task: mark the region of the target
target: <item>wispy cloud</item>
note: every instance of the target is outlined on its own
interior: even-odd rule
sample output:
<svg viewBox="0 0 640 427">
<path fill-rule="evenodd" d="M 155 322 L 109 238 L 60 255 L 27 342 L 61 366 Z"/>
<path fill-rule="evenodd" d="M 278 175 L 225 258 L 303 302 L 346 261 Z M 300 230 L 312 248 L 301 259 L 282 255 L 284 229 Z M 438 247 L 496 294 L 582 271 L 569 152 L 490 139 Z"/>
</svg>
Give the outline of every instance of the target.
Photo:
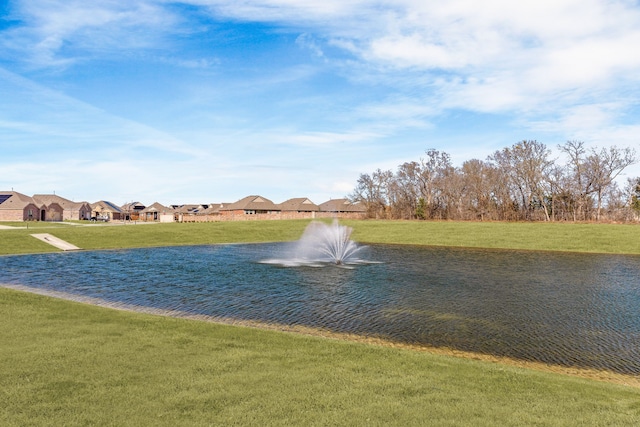
<svg viewBox="0 0 640 427">
<path fill-rule="evenodd" d="M 141 149 L 147 150 L 149 154 L 155 151 L 185 156 L 196 156 L 200 153 L 188 144 L 170 135 L 134 121 L 111 114 L 76 99 L 42 86 L 0 67 L 0 88 L 4 96 L 0 101 L 1 129 L 7 140 L 28 139 L 35 155 L 42 146 L 54 144 L 63 157 L 67 155 L 67 150 L 78 151 L 86 150 L 95 153 L 106 153 L 111 152 L 118 156 Z M 46 156 L 56 156 L 55 149 Z"/>
<path fill-rule="evenodd" d="M 16 2 L 12 12 L 12 20 L 19 21 L 21 25 L 10 28 L 3 32 L 3 47 L 14 55 L 23 55 L 24 61 L 34 67 L 65 67 L 85 58 L 108 52 L 118 52 L 129 49 L 155 48 L 161 40 L 158 39 L 159 34 L 175 25 L 174 17 L 155 2 L 145 1 L 122 2 L 109 0 L 98 0 L 90 2 L 79 0 L 58 1 L 54 0 L 34 0 L 23 2 Z"/>
<path fill-rule="evenodd" d="M 640 6 L 629 0 L 484 1 L 362 0 L 131 0 L 15 0 L 0 32 L 0 135 L 15 148 L 27 144 L 38 149 L 32 154 L 16 148 L 16 171 L 32 171 L 26 160 L 30 155 L 90 174 L 87 162 L 100 158 L 99 174 L 141 167 L 173 173 L 177 167 L 185 171 L 179 184 L 169 178 L 156 178 L 158 184 L 188 194 L 190 186 L 202 186 L 201 175 L 205 170 L 222 181 L 209 183 L 212 191 L 226 192 L 223 181 L 233 182 L 238 193 L 298 185 L 320 194 L 340 188 L 370 167 L 394 166 L 429 147 L 482 158 L 516 138 L 548 139 L 550 146 L 567 139 L 584 139 L 591 143 L 637 146 L 637 102 L 640 83 Z M 259 164 L 270 169 L 270 174 L 250 168 Z M 126 188 L 126 180 L 117 180 L 118 192 Z M 485 126 L 465 123 L 486 120 Z M 139 183 L 146 192 L 153 188 Z"/>
</svg>

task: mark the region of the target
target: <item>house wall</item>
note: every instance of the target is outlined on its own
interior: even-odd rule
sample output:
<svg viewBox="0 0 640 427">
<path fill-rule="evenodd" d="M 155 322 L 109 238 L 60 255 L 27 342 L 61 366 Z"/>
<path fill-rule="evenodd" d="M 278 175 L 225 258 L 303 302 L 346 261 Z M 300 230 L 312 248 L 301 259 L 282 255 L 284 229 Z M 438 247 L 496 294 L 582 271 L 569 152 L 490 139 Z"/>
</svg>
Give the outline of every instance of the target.
<svg viewBox="0 0 640 427">
<path fill-rule="evenodd" d="M 4 210 L 0 210 L 0 221 L 24 221 L 26 213 L 22 210 L 10 209 L 6 209 Z"/>
<path fill-rule="evenodd" d="M 0 210 L 0 221 L 17 221 L 36 220 L 40 220 L 40 209 L 36 205 L 32 204 L 28 204 L 24 209 L 8 209 Z M 33 216 L 29 217 L 29 212 L 30 210 Z"/>
<path fill-rule="evenodd" d="M 56 203 L 51 203 L 45 210 L 45 221 L 62 221 L 63 219 L 63 209 L 60 205 Z"/>
<path fill-rule="evenodd" d="M 163 223 L 174 222 L 174 215 L 172 214 L 168 214 L 162 213 L 164 214 L 160 214 L 160 222 Z"/>
<path fill-rule="evenodd" d="M 63 213 L 63 220 L 81 220 L 86 219 L 86 220 L 90 219 L 91 215 L 91 210 L 90 206 L 81 206 L 78 210 L 72 209 L 65 209 Z"/>
<path fill-rule="evenodd" d="M 226 214 L 212 215 L 186 215 L 188 214 L 177 215 L 176 222 L 212 222 L 235 221 L 277 220 L 310 219 L 325 218 L 360 219 L 365 219 L 366 213 L 359 213 L 351 212 L 347 213 L 325 212 L 278 212 L 266 214 L 246 214 L 242 211 L 224 211 Z"/>
<path fill-rule="evenodd" d="M 86 205 L 81 208 L 80 209 L 78 215 L 78 219 L 84 219 L 89 220 L 91 217 L 91 207 L 87 205 Z"/>
</svg>

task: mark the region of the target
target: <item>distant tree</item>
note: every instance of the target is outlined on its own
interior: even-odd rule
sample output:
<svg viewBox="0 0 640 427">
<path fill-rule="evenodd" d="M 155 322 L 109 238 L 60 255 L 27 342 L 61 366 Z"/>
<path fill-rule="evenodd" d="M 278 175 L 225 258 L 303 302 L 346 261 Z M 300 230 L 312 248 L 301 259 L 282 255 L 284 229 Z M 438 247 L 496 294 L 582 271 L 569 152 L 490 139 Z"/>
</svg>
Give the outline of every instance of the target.
<svg viewBox="0 0 640 427">
<path fill-rule="evenodd" d="M 634 164 L 638 161 L 636 155 L 635 150 L 628 148 L 619 149 L 615 146 L 604 148 L 600 150 L 592 149 L 591 154 L 586 157 L 585 162 L 585 174 L 588 181 L 588 185 L 596 195 L 597 201 L 596 219 L 600 220 L 604 194 L 613 185 L 614 181 L 624 169 Z"/>
<path fill-rule="evenodd" d="M 427 158 L 420 158 L 418 180 L 419 184 L 420 196 L 425 199 L 426 208 L 428 212 L 426 213 L 428 217 L 433 217 L 433 214 L 438 208 L 437 204 L 439 195 L 442 189 L 440 185 L 443 177 L 448 169 L 452 167 L 451 162 L 450 155 L 445 152 L 441 152 L 434 149 L 428 149 L 426 152 Z"/>
<path fill-rule="evenodd" d="M 426 219 L 426 203 L 424 199 L 425 198 L 420 197 L 418 201 L 415 213 L 416 218 L 422 220 Z"/>
<path fill-rule="evenodd" d="M 640 177 L 636 177 L 634 178 L 630 178 L 627 180 L 629 189 L 630 199 L 630 208 L 635 212 L 636 216 L 640 214 Z"/>
<path fill-rule="evenodd" d="M 586 174 L 586 162 L 585 157 L 586 151 L 583 141 L 568 141 L 564 144 L 559 146 L 559 149 L 565 153 L 569 158 L 569 163 L 565 166 L 566 174 L 566 179 L 564 183 L 564 195 L 567 206 L 571 213 L 574 221 L 587 219 L 588 212 L 591 202 L 589 195 L 594 191 Z"/>
<path fill-rule="evenodd" d="M 624 169 L 638 160 L 633 149 L 587 149 L 582 141 L 568 141 L 558 148 L 568 156 L 567 164 L 556 163 L 545 145 L 535 140 L 524 140 L 496 152 L 483 161 L 474 159 L 463 162 L 461 167 L 453 167 L 449 154 L 433 149 L 426 150 L 424 159 L 402 163 L 395 172 L 378 169 L 370 174 L 361 174 L 350 198 L 367 206 L 369 217 L 378 218 L 423 219 L 538 220 L 569 220 L 600 219 L 605 205 L 610 218 L 629 220 L 633 217 L 632 212 L 640 211 L 640 180 L 620 191 L 615 181 Z"/>
<path fill-rule="evenodd" d="M 463 163 L 460 170 L 464 184 L 463 202 L 464 210 L 474 219 L 484 220 L 493 215 L 493 219 L 497 219 L 495 208 L 495 175 L 495 168 L 489 163 L 474 158 Z"/>
<path fill-rule="evenodd" d="M 537 208 L 541 208 L 544 213 L 545 220 L 550 221 L 549 210 L 547 204 L 547 196 L 550 190 L 548 176 L 554 161 L 549 158 L 550 152 L 542 142 L 524 140 L 495 153 L 488 158 L 505 172 L 520 203 L 520 207 L 527 219 L 533 219 L 532 214 Z"/>
<path fill-rule="evenodd" d="M 465 215 L 463 211 L 465 187 L 466 183 L 460 169 L 450 165 L 442 170 L 439 180 L 439 184 L 440 190 L 438 195 L 439 219 L 463 219 Z"/>
<path fill-rule="evenodd" d="M 385 218 L 388 204 L 387 194 L 389 188 L 389 184 L 393 176 L 392 171 L 383 171 L 378 169 L 371 174 L 361 174 L 356 187 L 350 198 L 353 201 L 362 202 L 367 207 L 368 215 L 374 218 Z"/>
<path fill-rule="evenodd" d="M 413 161 L 411 162 L 406 162 L 399 166 L 394 178 L 392 189 L 395 212 L 395 217 L 405 219 L 417 218 L 417 205 L 420 195 L 420 178 L 421 168 L 418 162 Z"/>
</svg>

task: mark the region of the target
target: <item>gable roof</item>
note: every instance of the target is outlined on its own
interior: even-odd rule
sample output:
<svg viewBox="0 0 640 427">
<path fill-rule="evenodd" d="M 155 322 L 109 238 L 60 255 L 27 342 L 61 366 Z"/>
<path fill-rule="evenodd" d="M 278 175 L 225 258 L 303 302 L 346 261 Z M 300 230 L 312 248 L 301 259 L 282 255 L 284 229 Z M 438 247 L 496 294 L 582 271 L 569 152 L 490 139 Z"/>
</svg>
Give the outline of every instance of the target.
<svg viewBox="0 0 640 427">
<path fill-rule="evenodd" d="M 0 209 L 9 210 L 19 209 L 23 209 L 30 204 L 37 205 L 33 198 L 17 192 L 13 191 L 0 191 Z"/>
<path fill-rule="evenodd" d="M 151 205 L 146 207 L 139 212 L 144 213 L 151 212 L 170 213 L 174 213 L 175 210 L 173 208 L 165 206 L 157 202 L 155 202 Z"/>
<path fill-rule="evenodd" d="M 251 210 L 279 211 L 281 209 L 277 206 L 270 200 L 258 195 L 252 195 L 230 204 L 224 206 L 220 209 L 221 211 L 244 210 L 246 211 Z"/>
<path fill-rule="evenodd" d="M 90 206 L 87 202 L 75 202 L 54 194 L 52 195 L 43 194 L 33 195 L 33 199 L 39 204 L 48 206 L 52 204 L 52 203 L 56 203 L 61 206 L 65 210 L 76 210 L 80 209 L 84 205 Z"/>
<path fill-rule="evenodd" d="M 319 211 L 319 207 L 308 198 L 293 198 L 283 202 L 278 205 L 282 211 L 302 211 L 306 212 L 315 211 Z"/>
<path fill-rule="evenodd" d="M 332 199 L 319 205 L 320 211 L 331 212 L 359 212 L 361 213 L 366 212 L 366 207 L 359 202 L 352 203 L 349 199 L 344 198 L 342 199 Z"/>
<path fill-rule="evenodd" d="M 208 208 L 200 212 L 200 213 L 205 214 L 218 214 L 220 210 L 224 205 L 223 203 L 213 203 L 208 205 Z"/>
<path fill-rule="evenodd" d="M 185 204 L 183 205 L 171 205 L 171 207 L 175 212 L 180 213 L 195 213 L 204 208 L 202 205 L 196 204 Z"/>
<path fill-rule="evenodd" d="M 96 207 L 102 207 L 103 210 L 105 210 L 118 213 L 122 213 L 122 212 L 121 208 L 111 202 L 102 200 L 95 203 L 91 204 L 91 208 L 95 210 Z"/>
<path fill-rule="evenodd" d="M 120 208 L 124 211 L 131 211 L 135 212 L 137 211 L 141 211 L 146 208 L 144 207 L 146 206 L 139 202 L 132 202 L 130 203 L 126 203 Z"/>
</svg>

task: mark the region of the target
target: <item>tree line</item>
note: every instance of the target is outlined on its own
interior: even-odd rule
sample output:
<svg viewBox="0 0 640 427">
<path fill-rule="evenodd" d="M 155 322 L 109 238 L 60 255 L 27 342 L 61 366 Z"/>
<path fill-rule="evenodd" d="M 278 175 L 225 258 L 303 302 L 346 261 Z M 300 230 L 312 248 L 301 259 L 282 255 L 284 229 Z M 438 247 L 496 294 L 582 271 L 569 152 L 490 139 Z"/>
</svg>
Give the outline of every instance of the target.
<svg viewBox="0 0 640 427">
<path fill-rule="evenodd" d="M 621 188 L 616 180 L 626 168 L 638 162 L 635 150 L 628 148 L 586 148 L 583 141 L 569 141 L 557 147 L 567 159 L 563 164 L 553 157 L 545 144 L 534 140 L 524 140 L 495 152 L 483 160 L 473 159 L 465 161 L 460 167 L 453 167 L 449 153 L 428 148 L 423 159 L 402 163 L 395 171 L 378 169 L 374 172 L 361 174 L 349 199 L 365 204 L 370 218 L 405 219 L 544 221 L 632 221 L 640 219 L 640 177 L 629 178 Z"/>
</svg>

